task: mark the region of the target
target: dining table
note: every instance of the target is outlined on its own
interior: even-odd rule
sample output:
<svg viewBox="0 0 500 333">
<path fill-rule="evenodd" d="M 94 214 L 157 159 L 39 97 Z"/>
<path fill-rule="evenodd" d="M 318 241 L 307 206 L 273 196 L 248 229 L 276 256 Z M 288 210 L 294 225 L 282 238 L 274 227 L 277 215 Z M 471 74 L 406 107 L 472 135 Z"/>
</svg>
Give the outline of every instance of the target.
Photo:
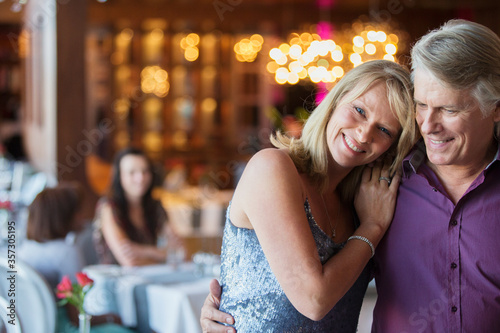
<svg viewBox="0 0 500 333">
<path fill-rule="evenodd" d="M 175 333 L 194 333 L 201 332 L 199 321 L 202 305 L 209 292 L 209 281 L 217 276 L 220 266 L 216 259 L 209 262 L 187 262 L 175 265 L 167 264 L 136 267 L 123 267 L 116 265 L 95 265 L 86 267 L 84 271 L 94 281 L 94 285 L 86 296 L 84 307 L 87 312 L 92 315 L 99 315 L 111 313 L 119 315 L 122 321 L 123 325 L 134 329 L 138 332 Z M 217 257 L 206 253 L 205 257 L 209 256 Z"/>
<path fill-rule="evenodd" d="M 199 323 L 199 319 L 204 301 L 209 292 L 209 284 L 211 279 L 220 277 L 220 257 L 210 253 L 197 253 L 191 262 L 185 262 L 177 265 L 173 264 L 157 265 L 138 267 L 121 267 L 117 265 L 100 265 L 88 266 L 84 270 L 94 281 L 94 285 L 85 298 L 85 309 L 88 313 L 96 315 L 110 313 L 114 313 L 120 316 L 123 324 L 134 329 L 138 332 L 175 333 L 198 333 L 202 331 Z M 358 328 L 358 332 L 368 332 L 371 328 L 373 311 L 377 296 L 375 284 L 372 279 L 368 287 L 361 310 Z"/>
</svg>

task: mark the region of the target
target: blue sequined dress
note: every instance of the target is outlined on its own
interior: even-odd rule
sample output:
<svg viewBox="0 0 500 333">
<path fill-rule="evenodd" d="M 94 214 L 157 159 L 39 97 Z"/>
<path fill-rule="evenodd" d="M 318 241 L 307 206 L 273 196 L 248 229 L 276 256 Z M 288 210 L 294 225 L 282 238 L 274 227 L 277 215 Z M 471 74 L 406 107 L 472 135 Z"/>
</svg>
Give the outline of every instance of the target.
<svg viewBox="0 0 500 333">
<path fill-rule="evenodd" d="M 356 332 L 359 315 L 363 299 L 370 277 L 369 270 L 367 266 L 353 286 L 326 316 L 321 321 L 312 321 L 298 312 L 289 301 L 271 269 L 253 229 L 234 227 L 229 218 L 230 205 L 227 210 L 221 257 L 221 280 L 222 292 L 220 310 L 230 314 L 235 318 L 235 327 L 238 333 L 253 332 L 330 332 L 334 333 L 351 332 Z M 323 264 L 343 247 L 345 243 L 337 244 L 319 228 L 312 215 L 308 200 L 306 199 L 304 206 L 310 227 L 317 246 L 320 259 Z"/>
</svg>

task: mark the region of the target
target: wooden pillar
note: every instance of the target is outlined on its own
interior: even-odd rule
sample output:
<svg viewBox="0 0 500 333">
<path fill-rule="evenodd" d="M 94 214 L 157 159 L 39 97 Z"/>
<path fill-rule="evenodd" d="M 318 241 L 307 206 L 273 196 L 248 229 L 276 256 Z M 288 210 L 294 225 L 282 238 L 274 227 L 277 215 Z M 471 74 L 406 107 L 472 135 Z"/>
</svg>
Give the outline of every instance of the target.
<svg viewBox="0 0 500 333">
<path fill-rule="evenodd" d="M 87 18 L 87 1 L 81 0 L 58 1 L 57 12 L 57 122 L 57 158 L 58 168 L 57 177 L 59 181 L 76 181 L 84 186 L 85 198 L 83 205 L 83 214 L 85 218 L 93 217 L 96 198 L 88 185 L 85 174 L 85 159 L 94 149 L 92 141 L 85 134 L 86 115 L 85 80 L 85 41 Z"/>
</svg>

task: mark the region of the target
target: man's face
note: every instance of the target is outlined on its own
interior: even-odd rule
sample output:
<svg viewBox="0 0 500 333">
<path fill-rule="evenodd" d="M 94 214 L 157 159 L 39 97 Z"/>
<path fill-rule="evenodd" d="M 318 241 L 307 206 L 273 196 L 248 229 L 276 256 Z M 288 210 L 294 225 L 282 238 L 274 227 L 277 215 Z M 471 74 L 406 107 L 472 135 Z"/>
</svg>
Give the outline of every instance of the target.
<svg viewBox="0 0 500 333">
<path fill-rule="evenodd" d="M 471 167 L 484 163 L 487 157 L 487 152 L 493 137 L 494 122 L 500 120 L 498 107 L 489 117 L 484 117 L 476 100 L 471 96 L 469 91 L 456 90 L 445 87 L 432 75 L 426 71 L 417 69 L 414 78 L 414 96 L 416 104 L 416 119 L 426 147 L 428 160 L 437 167 L 442 166 Z"/>
</svg>

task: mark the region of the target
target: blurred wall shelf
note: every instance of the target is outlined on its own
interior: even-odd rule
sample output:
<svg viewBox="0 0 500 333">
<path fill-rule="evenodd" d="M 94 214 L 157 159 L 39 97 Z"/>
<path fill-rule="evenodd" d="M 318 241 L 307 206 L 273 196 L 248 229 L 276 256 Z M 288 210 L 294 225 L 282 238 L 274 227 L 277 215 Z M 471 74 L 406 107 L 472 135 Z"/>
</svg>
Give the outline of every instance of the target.
<svg viewBox="0 0 500 333">
<path fill-rule="evenodd" d="M 169 22 L 159 19 L 147 19 L 137 26 L 127 22 L 115 23 L 114 27 L 90 26 L 87 36 L 87 78 L 89 114 L 94 114 L 94 126 L 103 119 L 111 119 L 114 125 L 101 157 L 108 159 L 118 150 L 129 145 L 142 147 L 153 160 L 162 163 L 168 169 L 170 162 L 184 164 L 190 173 L 194 172 L 196 177 L 191 183 L 196 184 L 198 176 L 223 172 L 232 177 L 232 165 L 247 160 L 256 150 L 241 149 L 242 145 L 261 139 L 267 140 L 268 134 L 258 137 L 264 128 L 270 130 L 271 124 L 265 113 L 270 106 L 270 82 L 265 71 L 265 51 L 252 63 L 241 63 L 236 60 L 233 50 L 235 43 L 243 37 L 213 30 L 195 31 L 187 26 L 169 26 Z M 217 184 L 221 188 L 232 188 L 232 180 Z"/>
<path fill-rule="evenodd" d="M 7 135 L 11 133 L 4 133 L 3 127 L 5 123 L 11 122 L 18 123 L 19 115 L 21 88 L 21 72 L 20 59 L 18 54 L 18 50 L 15 37 L 20 35 L 20 25 L 0 25 L 0 123 L 2 127 L 0 127 L 0 138 L 5 139 L 4 135 Z"/>
</svg>

